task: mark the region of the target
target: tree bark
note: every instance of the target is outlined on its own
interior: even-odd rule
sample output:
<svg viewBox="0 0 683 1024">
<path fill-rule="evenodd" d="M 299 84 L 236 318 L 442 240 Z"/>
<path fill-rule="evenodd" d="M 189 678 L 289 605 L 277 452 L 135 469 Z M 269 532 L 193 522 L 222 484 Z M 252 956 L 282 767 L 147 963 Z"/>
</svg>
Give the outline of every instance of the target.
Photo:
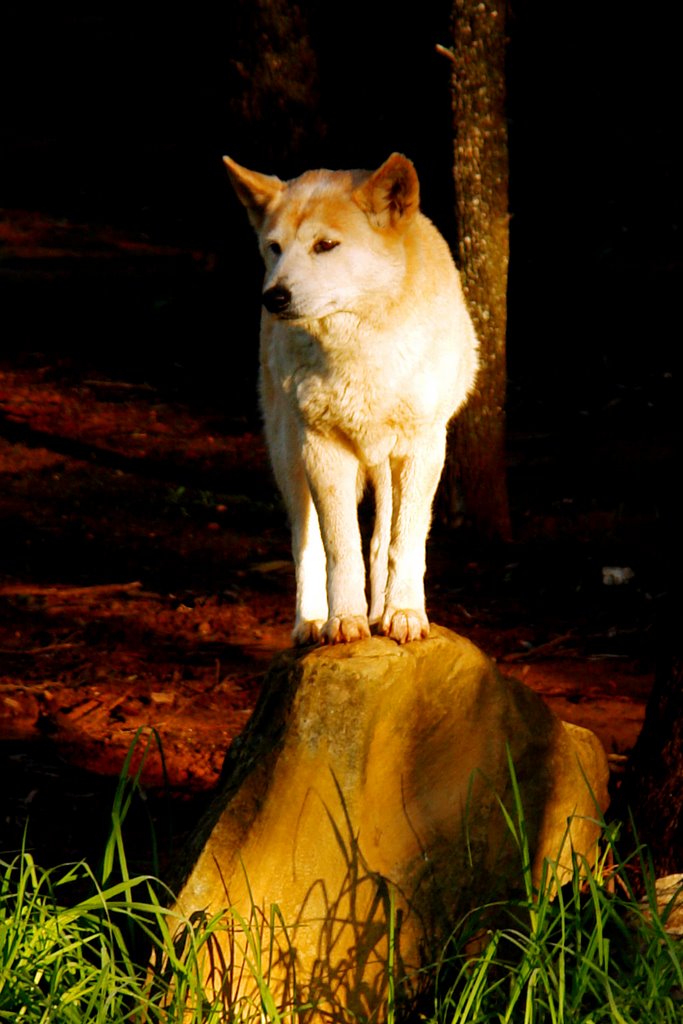
<svg viewBox="0 0 683 1024">
<path fill-rule="evenodd" d="M 647 845 L 657 876 L 683 872 L 683 586 L 683 535 L 680 528 L 680 497 L 677 477 L 671 473 L 660 480 L 657 498 L 659 512 L 656 532 L 655 579 L 654 592 L 658 594 L 654 637 L 656 665 L 654 685 L 647 704 L 644 725 L 629 758 L 625 772 L 610 809 L 610 816 L 628 826 L 632 821 L 635 841 Z"/>
<path fill-rule="evenodd" d="M 240 155 L 243 162 L 282 174 L 298 174 L 308 166 L 313 165 L 325 131 L 321 110 L 318 62 L 308 22 L 308 5 L 284 0 L 237 0 L 230 8 L 230 22 L 234 36 L 230 41 L 228 90 L 231 120 L 237 127 L 239 136 L 243 141 Z"/>
<path fill-rule="evenodd" d="M 659 661 L 654 687 L 647 706 L 644 726 L 632 753 L 617 802 L 617 814 L 621 817 L 632 814 L 637 841 L 647 844 L 657 876 L 680 872 L 683 866 L 683 657 L 679 643 L 676 651 L 669 640 L 664 650 L 661 644 L 658 651 Z"/>
<path fill-rule="evenodd" d="M 462 512 L 487 539 L 510 540 L 511 530 L 505 466 L 505 398 L 506 382 L 505 345 L 509 243 L 507 128 L 505 112 L 505 0 L 453 0 L 452 82 L 454 126 L 454 170 L 459 264 L 468 305 L 480 342 L 480 368 L 476 392 L 455 421 L 446 480 L 450 521 L 461 520 Z"/>
<path fill-rule="evenodd" d="M 659 501 L 657 587 L 658 596 L 655 635 L 656 670 L 654 686 L 648 701 L 643 729 L 633 749 L 611 812 L 612 816 L 627 823 L 633 821 L 636 841 L 647 845 L 658 876 L 681 872 L 683 868 L 683 643 L 681 638 L 683 619 L 683 540 L 680 529 L 680 502 L 676 478 L 668 477 L 663 481 Z"/>
</svg>

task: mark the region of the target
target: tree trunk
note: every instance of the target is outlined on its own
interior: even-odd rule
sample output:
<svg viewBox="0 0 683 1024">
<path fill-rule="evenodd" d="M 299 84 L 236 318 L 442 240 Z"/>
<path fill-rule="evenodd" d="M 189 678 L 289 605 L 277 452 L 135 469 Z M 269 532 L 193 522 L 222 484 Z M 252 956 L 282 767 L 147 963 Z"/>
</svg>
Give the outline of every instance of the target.
<svg viewBox="0 0 683 1024">
<path fill-rule="evenodd" d="M 659 595 L 657 599 L 655 637 L 656 672 L 654 686 L 647 704 L 644 725 L 630 756 L 625 773 L 610 812 L 612 817 L 627 824 L 633 820 L 636 841 L 647 845 L 658 876 L 683 872 L 683 643 L 682 636 L 683 614 L 683 537 L 680 527 L 680 501 L 677 476 L 663 475 L 657 497 L 659 510 L 656 535 L 657 544 L 655 592 Z"/>
<path fill-rule="evenodd" d="M 228 44 L 229 70 L 228 94 L 231 121 L 236 134 L 242 141 L 239 154 L 240 161 L 281 175 L 298 174 L 308 166 L 313 165 L 325 131 L 321 110 L 318 62 L 308 22 L 307 5 L 292 3 L 288 0 L 237 0 L 229 8 L 230 27 L 233 34 Z"/>
<path fill-rule="evenodd" d="M 654 687 L 647 706 L 645 724 L 631 756 L 618 801 L 618 812 L 621 817 L 632 814 L 638 841 L 645 843 L 649 848 L 657 876 L 683 871 L 683 658 L 679 643 L 677 651 L 668 643 L 668 650 L 658 649 L 659 661 Z"/>
<path fill-rule="evenodd" d="M 509 250 L 508 159 L 505 107 L 505 0 L 454 0 L 452 70 L 454 129 L 454 170 L 459 263 L 466 297 L 480 342 L 480 368 L 476 392 L 455 422 L 446 477 L 447 497 L 451 521 L 462 519 L 462 509 L 478 531 L 490 539 L 510 540 L 511 530 L 505 467 L 505 349 L 507 277 Z"/>
</svg>

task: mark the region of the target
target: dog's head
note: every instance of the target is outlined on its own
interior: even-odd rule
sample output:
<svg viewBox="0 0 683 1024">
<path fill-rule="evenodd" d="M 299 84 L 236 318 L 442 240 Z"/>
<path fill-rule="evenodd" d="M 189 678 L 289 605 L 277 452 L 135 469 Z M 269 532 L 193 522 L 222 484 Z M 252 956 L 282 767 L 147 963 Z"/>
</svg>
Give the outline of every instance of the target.
<svg viewBox="0 0 683 1024">
<path fill-rule="evenodd" d="M 419 185 L 414 166 L 406 157 L 394 153 L 377 171 L 311 171 L 289 182 L 243 168 L 228 157 L 224 158 L 232 184 L 257 233 L 266 271 L 262 301 L 269 313 L 283 320 L 318 320 L 339 313 L 364 314 L 366 307 L 375 305 L 380 294 L 389 302 L 392 291 L 398 289 L 405 270 L 405 240 L 419 209 Z"/>
</svg>

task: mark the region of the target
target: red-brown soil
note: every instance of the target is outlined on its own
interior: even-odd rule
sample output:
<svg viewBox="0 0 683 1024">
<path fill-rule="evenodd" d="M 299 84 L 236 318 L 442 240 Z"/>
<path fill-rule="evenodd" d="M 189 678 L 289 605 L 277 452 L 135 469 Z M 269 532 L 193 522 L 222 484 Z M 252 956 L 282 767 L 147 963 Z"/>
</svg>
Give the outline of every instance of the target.
<svg viewBox="0 0 683 1024">
<path fill-rule="evenodd" d="M 112 786 L 136 737 L 156 736 L 147 758 L 143 781 L 154 794 L 169 793 L 180 812 L 180 833 L 218 777 L 225 750 L 250 716 L 268 661 L 288 645 L 294 589 L 285 516 L 274 489 L 256 419 L 232 415 L 230 403 L 205 402 L 123 374 L 93 370 L 93 361 L 44 353 L 37 338 L 28 352 L 0 360 L 0 747 L 4 782 L 0 800 L 0 850 L 5 855 L 20 845 L 26 819 L 36 856 L 54 860 L 96 850 L 106 827 Z M 511 482 L 519 540 L 508 550 L 490 549 L 436 523 L 428 552 L 428 602 L 433 620 L 469 636 L 510 672 L 541 693 L 561 717 L 595 729 L 610 753 L 626 753 L 637 737 L 652 679 L 651 596 L 640 566 L 630 584 L 606 587 L 601 576 L 603 565 L 624 565 L 632 550 L 645 566 L 649 554 L 636 543 L 645 513 L 639 507 L 623 531 L 623 504 L 571 492 L 581 474 L 552 469 L 564 453 L 549 439 L 520 434 L 511 436 Z M 564 473 L 566 494 L 554 485 Z"/>
</svg>

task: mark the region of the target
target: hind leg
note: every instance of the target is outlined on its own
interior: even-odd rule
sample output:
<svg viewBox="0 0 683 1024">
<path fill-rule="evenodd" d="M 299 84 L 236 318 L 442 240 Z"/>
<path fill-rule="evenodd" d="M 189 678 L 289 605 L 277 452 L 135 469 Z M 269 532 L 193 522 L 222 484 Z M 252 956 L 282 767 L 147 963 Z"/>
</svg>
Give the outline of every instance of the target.
<svg viewBox="0 0 683 1024">
<path fill-rule="evenodd" d="M 373 486 L 374 492 L 375 512 L 374 527 L 370 545 L 369 559 L 370 577 L 370 598 L 369 621 L 371 626 L 375 626 L 381 621 L 385 605 L 388 568 L 388 555 L 391 532 L 392 510 L 392 485 L 390 463 L 386 461 L 368 469 L 368 476 Z"/>
</svg>

